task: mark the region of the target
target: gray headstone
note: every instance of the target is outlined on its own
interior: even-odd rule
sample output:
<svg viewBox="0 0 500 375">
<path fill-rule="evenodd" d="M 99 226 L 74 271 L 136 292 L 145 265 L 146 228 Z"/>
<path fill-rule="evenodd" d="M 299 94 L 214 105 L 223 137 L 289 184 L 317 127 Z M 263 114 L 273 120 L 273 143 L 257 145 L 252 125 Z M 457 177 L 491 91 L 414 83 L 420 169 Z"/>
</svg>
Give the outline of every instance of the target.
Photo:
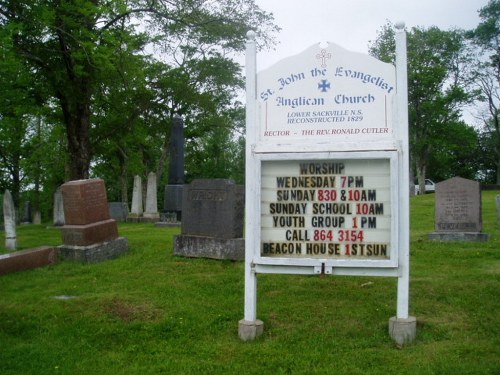
<svg viewBox="0 0 500 375">
<path fill-rule="evenodd" d="M 157 206 L 157 181 L 156 174 L 151 171 L 148 175 L 147 187 L 146 196 L 146 206 L 144 214 L 143 213 L 144 218 L 148 219 L 152 221 L 159 221 L 160 217 Z"/>
<path fill-rule="evenodd" d="M 224 179 L 201 179 L 193 181 L 190 185 L 185 185 L 183 197 L 183 211 L 182 234 L 195 235 L 222 238 L 226 239 L 233 238 L 241 238 L 243 234 L 244 198 L 244 187 L 241 185 L 236 185 L 233 181 Z"/>
<path fill-rule="evenodd" d="M 109 202 L 108 205 L 109 213 L 111 218 L 116 220 L 119 221 L 126 221 L 129 212 L 127 203 L 123 202 Z"/>
<path fill-rule="evenodd" d="M 136 175 L 134 178 L 133 191 L 131 214 L 135 216 L 142 216 L 143 211 L 142 192 L 142 180 L 140 176 Z"/>
<path fill-rule="evenodd" d="M 481 200 L 480 186 L 479 182 L 469 180 L 459 177 L 455 177 L 439 183 L 437 183 L 436 192 L 435 230 L 449 232 L 480 232 L 482 229 Z"/>
<path fill-rule="evenodd" d="M 436 184 L 435 203 L 435 233 L 429 235 L 430 239 L 449 240 L 485 240 L 488 236 L 480 233 L 482 229 L 481 192 L 479 182 L 474 181 L 458 177 L 454 177 Z"/>
<path fill-rule="evenodd" d="M 60 188 L 59 186 L 54 194 L 54 199 L 53 218 L 54 226 L 63 226 L 65 223 L 64 208 L 62 192 L 61 187 Z"/>
<path fill-rule="evenodd" d="M 39 225 L 40 223 L 41 225 L 41 212 L 38 210 L 36 210 L 33 214 L 33 224 Z"/>
<path fill-rule="evenodd" d="M 16 250 L 17 246 L 16 227 L 16 217 L 15 208 L 12 196 L 9 190 L 5 190 L 3 201 L 4 228 L 5 232 L 5 247 L 9 250 Z"/>
<path fill-rule="evenodd" d="M 181 235 L 174 237 L 174 254 L 189 257 L 202 257 L 218 259 L 244 260 L 245 252 L 243 235 L 244 203 L 244 186 L 236 185 L 233 181 L 221 179 L 194 180 L 190 185 L 184 185 Z"/>
</svg>

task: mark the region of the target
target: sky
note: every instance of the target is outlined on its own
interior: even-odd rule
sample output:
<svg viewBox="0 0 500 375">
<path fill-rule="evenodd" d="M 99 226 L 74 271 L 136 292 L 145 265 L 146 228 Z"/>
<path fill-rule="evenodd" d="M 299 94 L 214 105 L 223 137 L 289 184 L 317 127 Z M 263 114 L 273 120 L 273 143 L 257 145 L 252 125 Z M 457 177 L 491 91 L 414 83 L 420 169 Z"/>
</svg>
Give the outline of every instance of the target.
<svg viewBox="0 0 500 375">
<path fill-rule="evenodd" d="M 474 29 L 479 23 L 478 10 L 487 4 L 489 0 L 256 0 L 257 5 L 263 10 L 273 13 L 276 24 L 282 28 L 277 37 L 279 43 L 274 51 L 266 52 L 259 52 L 257 56 L 257 71 L 265 69 L 283 58 L 297 54 L 316 43 L 329 41 L 337 44 L 349 50 L 368 54 L 368 43 L 376 39 L 377 31 L 389 21 L 393 24 L 403 21 L 408 29 L 417 26 L 427 27 L 436 26 L 443 30 L 447 30 L 455 28 L 468 29 Z"/>
</svg>

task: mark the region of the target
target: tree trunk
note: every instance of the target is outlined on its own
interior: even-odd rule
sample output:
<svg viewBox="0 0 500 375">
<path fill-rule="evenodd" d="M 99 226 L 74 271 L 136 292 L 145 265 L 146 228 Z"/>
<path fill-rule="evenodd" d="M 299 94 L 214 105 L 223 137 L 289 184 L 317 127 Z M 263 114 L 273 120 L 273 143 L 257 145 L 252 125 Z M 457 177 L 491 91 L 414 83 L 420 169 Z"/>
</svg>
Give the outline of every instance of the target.
<svg viewBox="0 0 500 375">
<path fill-rule="evenodd" d="M 91 157 L 91 151 L 89 134 L 90 126 L 90 95 L 85 95 L 88 90 L 88 83 L 81 84 L 73 86 L 75 94 L 71 96 L 60 91 L 58 94 L 63 114 L 68 144 L 68 151 L 70 159 L 69 164 L 69 176 L 70 180 L 89 179 L 89 173 Z"/>
</svg>

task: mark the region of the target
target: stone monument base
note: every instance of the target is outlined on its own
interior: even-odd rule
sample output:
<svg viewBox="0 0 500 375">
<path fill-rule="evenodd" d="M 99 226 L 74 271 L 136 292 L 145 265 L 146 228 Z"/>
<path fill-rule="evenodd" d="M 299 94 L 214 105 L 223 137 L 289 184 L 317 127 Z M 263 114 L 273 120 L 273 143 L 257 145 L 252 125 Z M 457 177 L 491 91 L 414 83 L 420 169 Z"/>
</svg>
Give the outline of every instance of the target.
<svg viewBox="0 0 500 375">
<path fill-rule="evenodd" d="M 461 241 L 480 242 L 489 240 L 489 234 L 478 232 L 434 232 L 428 234 L 429 240 L 440 241 Z"/>
<path fill-rule="evenodd" d="M 141 222 L 150 223 L 155 223 L 159 221 L 160 219 L 160 214 L 157 212 L 144 212 L 143 215 L 142 219 L 141 217 Z"/>
<path fill-rule="evenodd" d="M 406 319 L 399 319 L 396 317 L 391 317 L 389 321 L 389 334 L 392 339 L 399 345 L 403 345 L 411 343 L 415 340 L 416 334 L 416 317 L 410 316 Z"/>
<path fill-rule="evenodd" d="M 142 216 L 140 216 L 137 214 L 133 213 L 129 213 L 127 217 L 126 218 L 126 222 L 140 223 Z"/>
<path fill-rule="evenodd" d="M 118 237 L 118 230 L 116 220 L 112 219 L 110 219 L 84 225 L 64 225 L 61 229 L 62 237 L 64 245 L 79 246 L 87 246 L 96 243 L 100 243 L 113 240 Z"/>
<path fill-rule="evenodd" d="M 93 244 L 88 246 L 80 246 L 62 245 L 58 247 L 60 258 L 68 260 L 78 261 L 84 263 L 95 263 L 110 259 L 116 258 L 128 250 L 128 240 L 123 237 L 119 237 L 113 240 L 105 242 Z"/>
<path fill-rule="evenodd" d="M 165 228 L 163 227 L 170 228 L 177 228 L 181 227 L 181 222 L 168 222 L 158 221 L 160 222 L 156 222 L 155 225 L 156 227 Z"/>
<path fill-rule="evenodd" d="M 243 238 L 225 239 L 210 237 L 187 235 L 179 235 L 174 237 L 174 255 L 178 255 L 188 257 L 197 257 L 217 259 L 238 260 L 245 260 L 245 242 Z"/>
<path fill-rule="evenodd" d="M 246 341 L 250 341 L 255 339 L 263 333 L 263 329 L 264 325 L 261 320 L 250 321 L 244 320 L 240 320 L 239 325 L 238 334 L 241 340 Z"/>
<path fill-rule="evenodd" d="M 42 246 L 36 248 L 0 255 L 0 275 L 15 272 L 33 269 L 53 264 L 57 261 L 57 249 L 49 246 Z"/>
</svg>

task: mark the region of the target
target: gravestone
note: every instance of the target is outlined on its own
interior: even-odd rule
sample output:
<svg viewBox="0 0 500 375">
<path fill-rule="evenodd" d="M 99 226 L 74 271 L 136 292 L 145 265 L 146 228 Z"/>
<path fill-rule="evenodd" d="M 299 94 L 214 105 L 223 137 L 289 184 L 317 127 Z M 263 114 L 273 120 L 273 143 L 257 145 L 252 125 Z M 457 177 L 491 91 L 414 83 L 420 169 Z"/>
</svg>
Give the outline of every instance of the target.
<svg viewBox="0 0 500 375">
<path fill-rule="evenodd" d="M 54 194 L 53 221 L 54 226 L 62 226 L 65 224 L 64 209 L 63 198 L 61 188 L 59 186 Z"/>
<path fill-rule="evenodd" d="M 481 196 L 480 183 L 459 177 L 454 177 L 436 184 L 435 203 L 435 232 L 429 234 L 429 239 L 433 240 L 450 241 L 486 241 L 490 237 L 486 234 L 482 233 L 482 219 Z"/>
<path fill-rule="evenodd" d="M 70 181 L 62 185 L 62 192 L 64 204 L 65 225 L 61 228 L 63 243 L 59 248 L 59 254 L 64 258 L 89 263 L 94 263 L 119 256 L 128 249 L 128 243 L 126 239 L 118 236 L 118 231 L 116 220 L 110 218 L 104 181 L 100 179 Z"/>
<path fill-rule="evenodd" d="M 17 246 L 16 227 L 16 217 L 15 208 L 12 196 L 9 190 L 5 190 L 3 201 L 4 231 L 5 229 L 5 246 L 7 250 L 16 250 Z"/>
<path fill-rule="evenodd" d="M 143 214 L 143 221 L 150 222 L 156 222 L 160 220 L 160 217 L 157 206 L 157 181 L 156 174 L 151 171 L 148 175 L 146 197 L 146 205 L 145 210 Z"/>
<path fill-rule="evenodd" d="M 243 260 L 245 255 L 243 233 L 244 199 L 244 186 L 236 185 L 233 181 L 224 179 L 201 179 L 193 181 L 190 185 L 184 185 L 183 198 L 183 217 L 181 229 L 181 235 L 176 236 L 174 240 L 174 254 L 189 257 L 201 257 L 217 259 Z"/>
<path fill-rule="evenodd" d="M 122 222 L 126 221 L 129 213 L 128 207 L 127 203 L 123 202 L 109 202 L 108 205 L 109 213 L 111 218 L 116 220 Z"/>
<path fill-rule="evenodd" d="M 169 151 L 170 152 L 169 171 L 168 184 L 165 188 L 164 207 L 164 211 L 162 217 L 162 222 L 167 222 L 173 225 L 179 225 L 182 215 L 183 194 L 184 176 L 184 126 L 182 118 L 178 117 L 174 117 L 172 126 L 171 139 Z"/>
<path fill-rule="evenodd" d="M 33 215 L 33 224 L 37 225 L 41 224 L 41 212 L 38 210 L 36 210 Z"/>
<path fill-rule="evenodd" d="M 21 221 L 22 224 L 32 224 L 32 206 L 31 201 L 27 201 L 24 205 L 24 212 L 23 217 Z"/>
<path fill-rule="evenodd" d="M 143 214 L 143 203 L 142 198 L 143 200 L 142 189 L 142 178 L 137 174 L 134 178 L 133 190 L 132 201 L 131 211 L 127 217 L 127 221 L 134 222 L 139 222 Z"/>
<path fill-rule="evenodd" d="M 26 270 L 37 268 L 55 263 L 57 260 L 57 249 L 49 246 L 42 246 L 32 249 L 18 251 L 8 254 L 0 255 L 0 275 Z"/>
</svg>

